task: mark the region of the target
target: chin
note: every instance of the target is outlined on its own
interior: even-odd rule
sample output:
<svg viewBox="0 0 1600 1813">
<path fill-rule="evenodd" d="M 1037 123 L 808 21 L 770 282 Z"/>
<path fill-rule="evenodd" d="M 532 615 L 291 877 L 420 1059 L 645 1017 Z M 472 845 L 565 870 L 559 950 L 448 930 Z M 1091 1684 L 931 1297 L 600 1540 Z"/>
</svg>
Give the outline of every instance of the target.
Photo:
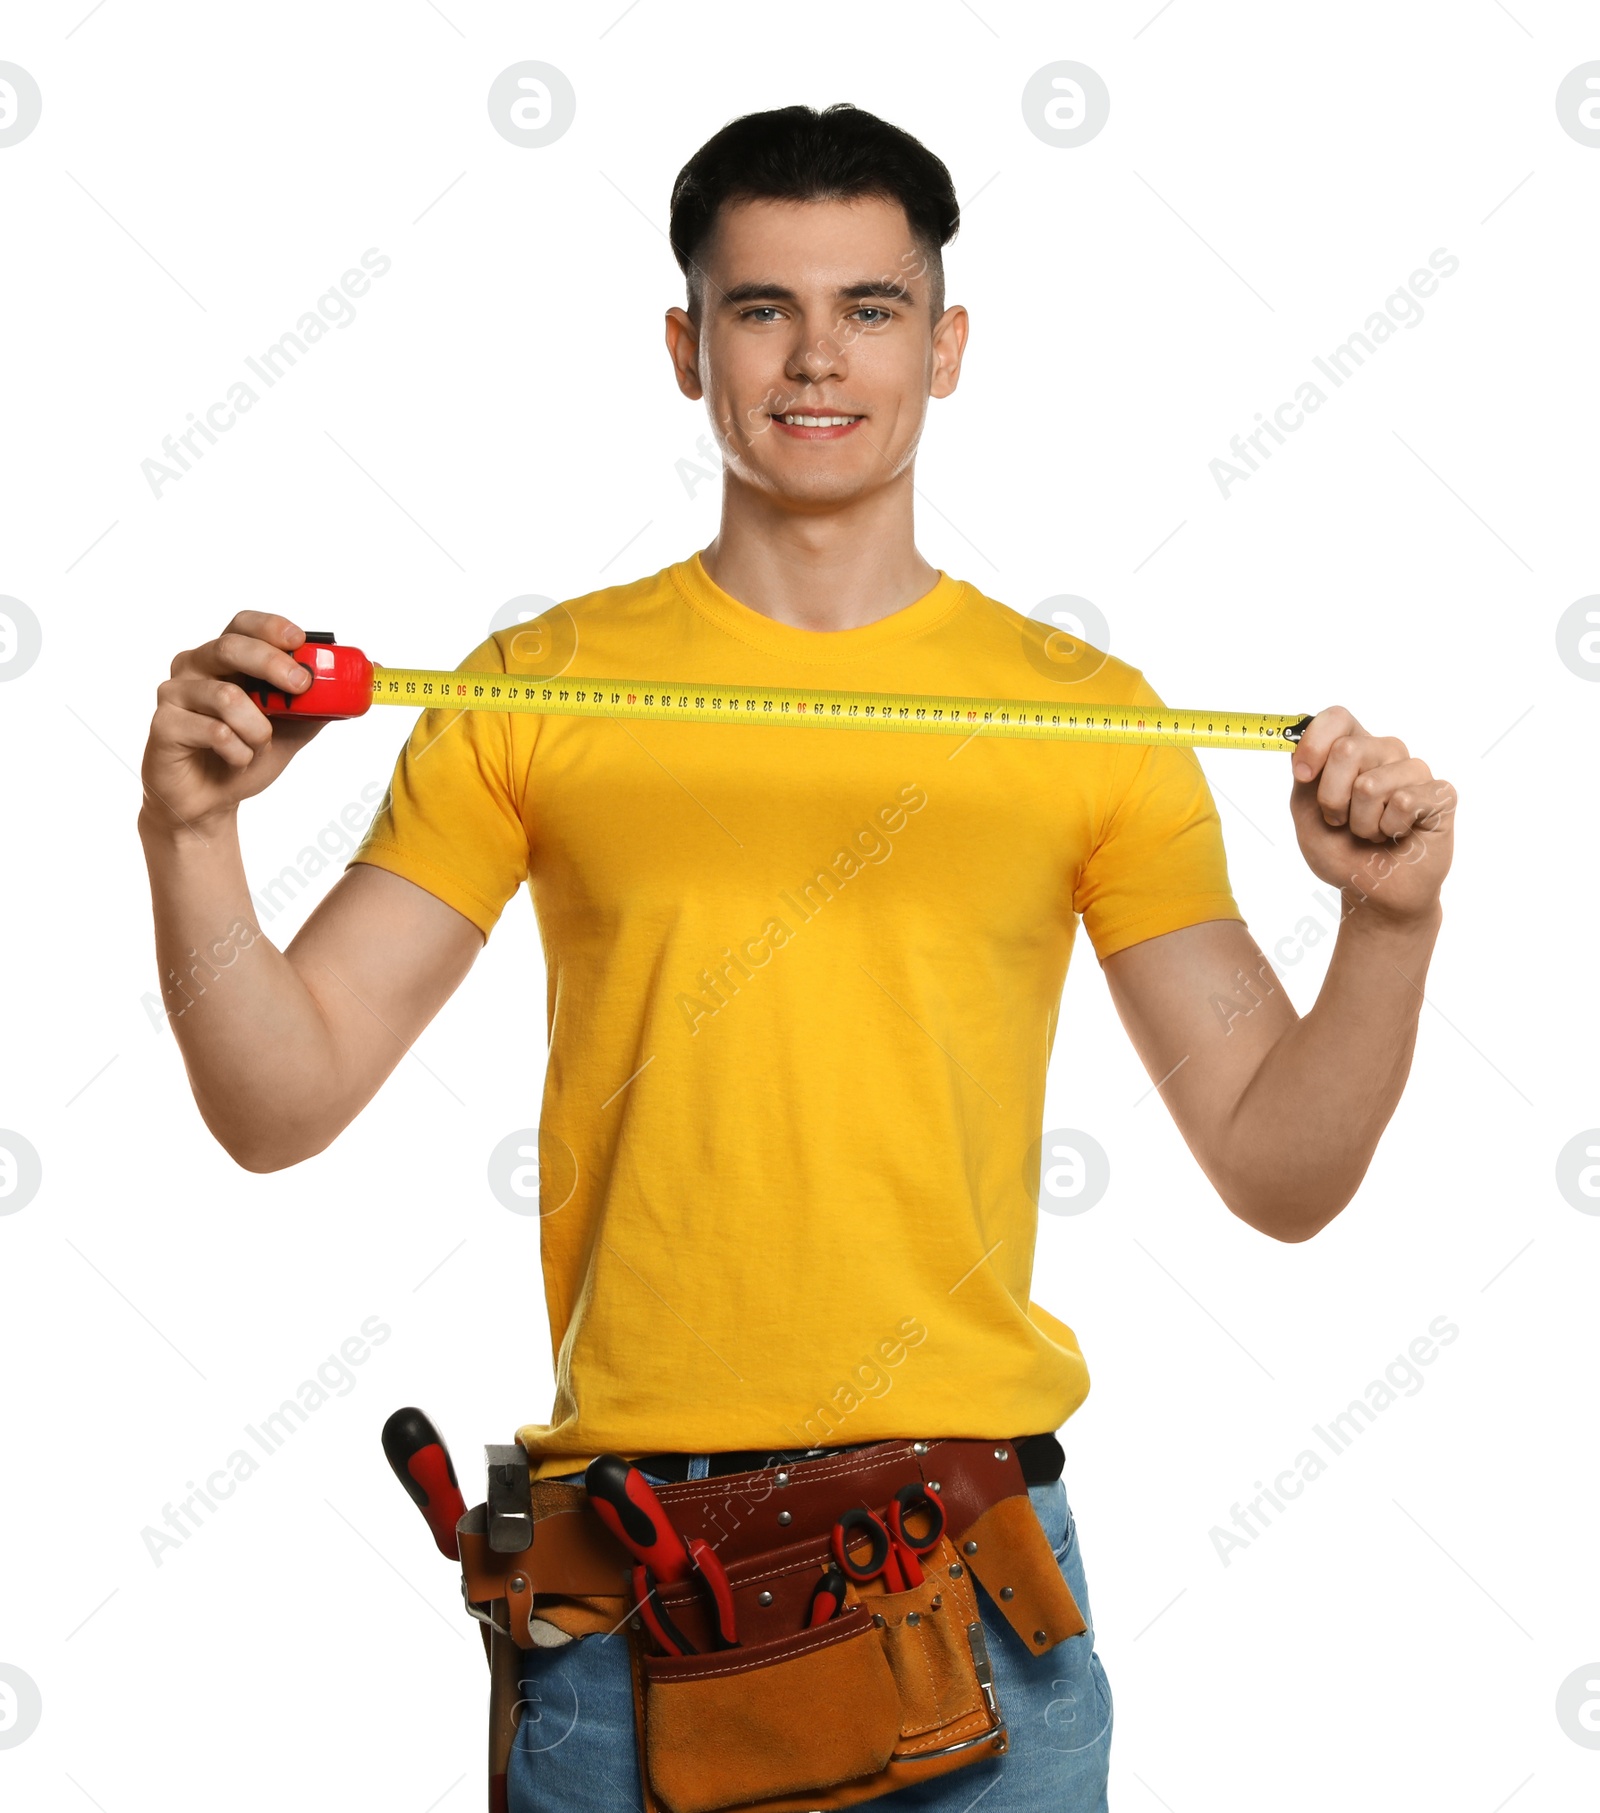
<svg viewBox="0 0 1600 1813">
<path fill-rule="evenodd" d="M 845 503 L 863 495 L 873 487 L 864 476 L 845 473 L 777 474 L 763 471 L 755 482 L 770 495 L 798 503 L 822 504 Z"/>
</svg>

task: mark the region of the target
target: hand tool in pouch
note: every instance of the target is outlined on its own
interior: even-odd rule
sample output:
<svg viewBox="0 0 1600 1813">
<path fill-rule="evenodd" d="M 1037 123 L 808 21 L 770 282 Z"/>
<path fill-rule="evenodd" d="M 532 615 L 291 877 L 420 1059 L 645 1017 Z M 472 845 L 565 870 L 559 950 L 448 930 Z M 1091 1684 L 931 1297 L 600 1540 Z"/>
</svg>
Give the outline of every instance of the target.
<svg viewBox="0 0 1600 1813">
<path fill-rule="evenodd" d="M 732 1647 L 738 1642 L 734 1606 L 727 1575 L 710 1544 L 700 1537 L 683 1542 L 642 1472 L 617 1455 L 605 1454 L 592 1461 L 584 1476 L 590 1504 L 603 1523 L 634 1554 L 643 1572 L 635 1570 L 635 1596 L 642 1600 L 640 1611 L 646 1626 L 670 1653 L 689 1653 L 693 1648 L 665 1615 L 655 1590 L 658 1582 L 674 1583 L 696 1572 L 709 1590 L 714 1611 L 713 1639 L 717 1647 Z"/>
<path fill-rule="evenodd" d="M 468 1513 L 458 1486 L 455 1469 L 444 1440 L 426 1414 L 416 1407 L 405 1407 L 391 1414 L 382 1428 L 382 1447 L 393 1471 L 423 1515 L 437 1547 L 451 1559 L 466 1560 L 461 1549 L 462 1534 L 477 1516 L 493 1553 L 519 1553 L 530 1546 L 533 1534 L 527 1455 L 520 1446 L 489 1446 L 489 1502 Z M 520 1716 L 520 1648 L 511 1638 L 504 1599 L 482 1611 L 469 1600 L 468 1608 L 479 1621 L 490 1670 L 490 1709 L 488 1751 L 488 1802 L 490 1813 L 506 1813 L 508 1763 Z"/>
<path fill-rule="evenodd" d="M 394 1411 L 382 1428 L 382 1447 L 393 1471 L 420 1510 L 441 1553 L 451 1560 L 459 1560 L 456 1524 L 466 1509 L 452 1462 L 441 1436 L 426 1414 L 413 1406 Z"/>
</svg>

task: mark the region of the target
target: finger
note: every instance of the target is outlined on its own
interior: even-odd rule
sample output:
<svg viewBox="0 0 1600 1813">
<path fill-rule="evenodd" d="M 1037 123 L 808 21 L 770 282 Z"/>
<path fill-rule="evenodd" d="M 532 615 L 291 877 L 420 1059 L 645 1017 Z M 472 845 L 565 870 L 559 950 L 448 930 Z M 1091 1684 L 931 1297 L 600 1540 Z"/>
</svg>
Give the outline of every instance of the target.
<svg viewBox="0 0 1600 1813">
<path fill-rule="evenodd" d="M 1457 800 L 1456 792 L 1452 784 L 1430 777 L 1422 784 L 1398 786 L 1389 796 L 1379 825 L 1383 835 L 1400 840 L 1415 832 L 1436 833 L 1450 829 Z"/>
<path fill-rule="evenodd" d="M 174 704 L 161 704 L 152 721 L 152 743 L 167 756 L 211 752 L 235 769 L 249 767 L 255 752 L 227 722 L 209 714 L 191 711 Z"/>
<path fill-rule="evenodd" d="M 305 631 L 281 614 L 252 611 L 238 612 L 217 640 L 180 653 L 172 662 L 172 675 L 200 666 L 207 671 L 216 671 L 212 658 L 223 637 L 232 636 L 265 643 L 269 648 L 289 651 L 301 645 Z"/>
<path fill-rule="evenodd" d="M 1333 742 L 1341 735 L 1361 732 L 1361 726 L 1346 707 L 1335 705 L 1325 709 L 1314 716 L 1296 744 L 1293 765 L 1294 779 L 1303 782 L 1310 781 L 1320 772 Z"/>
<path fill-rule="evenodd" d="M 1388 804 L 1396 789 L 1420 784 L 1431 779 L 1431 772 L 1426 763 L 1415 757 L 1383 763 L 1364 769 L 1354 778 L 1348 812 L 1348 827 L 1354 835 L 1374 841 L 1391 834 L 1384 826 Z"/>
<path fill-rule="evenodd" d="M 1345 825 L 1349 819 L 1354 783 L 1364 770 L 1407 757 L 1408 751 L 1398 739 L 1377 737 L 1362 732 L 1337 736 L 1333 741 L 1316 788 L 1316 799 L 1326 824 Z"/>
<path fill-rule="evenodd" d="M 271 742 L 273 733 L 271 722 L 244 690 L 235 682 L 197 674 L 185 674 L 162 682 L 157 689 L 158 704 L 169 704 L 191 713 L 215 717 L 224 722 L 252 749 L 262 748 Z"/>
<path fill-rule="evenodd" d="M 300 692 L 312 683 L 311 671 L 281 648 L 266 640 L 229 630 L 216 640 L 193 651 L 186 671 L 223 679 L 237 674 L 265 680 L 289 694 Z"/>
<path fill-rule="evenodd" d="M 281 614 L 252 611 L 240 611 L 227 626 L 227 631 L 241 634 L 270 642 L 279 647 L 289 649 L 299 646 L 305 634 L 302 628 Z"/>
</svg>

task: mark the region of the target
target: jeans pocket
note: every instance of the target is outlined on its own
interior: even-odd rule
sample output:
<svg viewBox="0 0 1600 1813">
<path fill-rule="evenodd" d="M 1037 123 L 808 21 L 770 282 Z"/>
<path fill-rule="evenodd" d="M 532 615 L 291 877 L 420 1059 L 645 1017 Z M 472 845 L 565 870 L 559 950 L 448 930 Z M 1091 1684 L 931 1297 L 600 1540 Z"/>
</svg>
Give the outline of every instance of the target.
<svg viewBox="0 0 1600 1813">
<path fill-rule="evenodd" d="M 1028 1495 L 1034 1511 L 1050 1544 L 1052 1552 L 1059 1561 L 1071 1545 L 1075 1533 L 1072 1515 L 1063 1480 L 1059 1479 L 1044 1484 L 1030 1487 Z"/>
<path fill-rule="evenodd" d="M 1053 1558 L 1089 1629 L 1082 1637 L 1068 1640 L 1092 1648 L 1093 1624 L 1076 1519 L 1063 1480 L 1059 1478 L 1047 1485 L 1030 1489 L 1030 1499 L 1050 1542 Z"/>
<path fill-rule="evenodd" d="M 1065 1529 L 1059 1544 L 1053 1545 L 1054 1557 L 1058 1563 L 1064 1563 L 1076 1544 L 1077 1534 L 1075 1517 L 1069 1502 L 1065 1509 Z"/>
</svg>

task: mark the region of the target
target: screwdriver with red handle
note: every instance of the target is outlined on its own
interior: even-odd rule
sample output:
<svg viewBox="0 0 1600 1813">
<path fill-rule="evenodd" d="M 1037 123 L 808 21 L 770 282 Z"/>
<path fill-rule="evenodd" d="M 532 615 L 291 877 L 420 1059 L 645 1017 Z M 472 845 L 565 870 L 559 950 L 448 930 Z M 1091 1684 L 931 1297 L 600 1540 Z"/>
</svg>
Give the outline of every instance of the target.
<svg viewBox="0 0 1600 1813">
<path fill-rule="evenodd" d="M 389 1417 L 382 1430 L 382 1445 L 389 1464 L 413 1501 L 418 1505 L 440 1551 L 449 1559 L 460 1560 L 455 1526 L 466 1509 L 450 1456 L 440 1433 L 425 1413 L 416 1407 L 402 1407 Z"/>
</svg>

